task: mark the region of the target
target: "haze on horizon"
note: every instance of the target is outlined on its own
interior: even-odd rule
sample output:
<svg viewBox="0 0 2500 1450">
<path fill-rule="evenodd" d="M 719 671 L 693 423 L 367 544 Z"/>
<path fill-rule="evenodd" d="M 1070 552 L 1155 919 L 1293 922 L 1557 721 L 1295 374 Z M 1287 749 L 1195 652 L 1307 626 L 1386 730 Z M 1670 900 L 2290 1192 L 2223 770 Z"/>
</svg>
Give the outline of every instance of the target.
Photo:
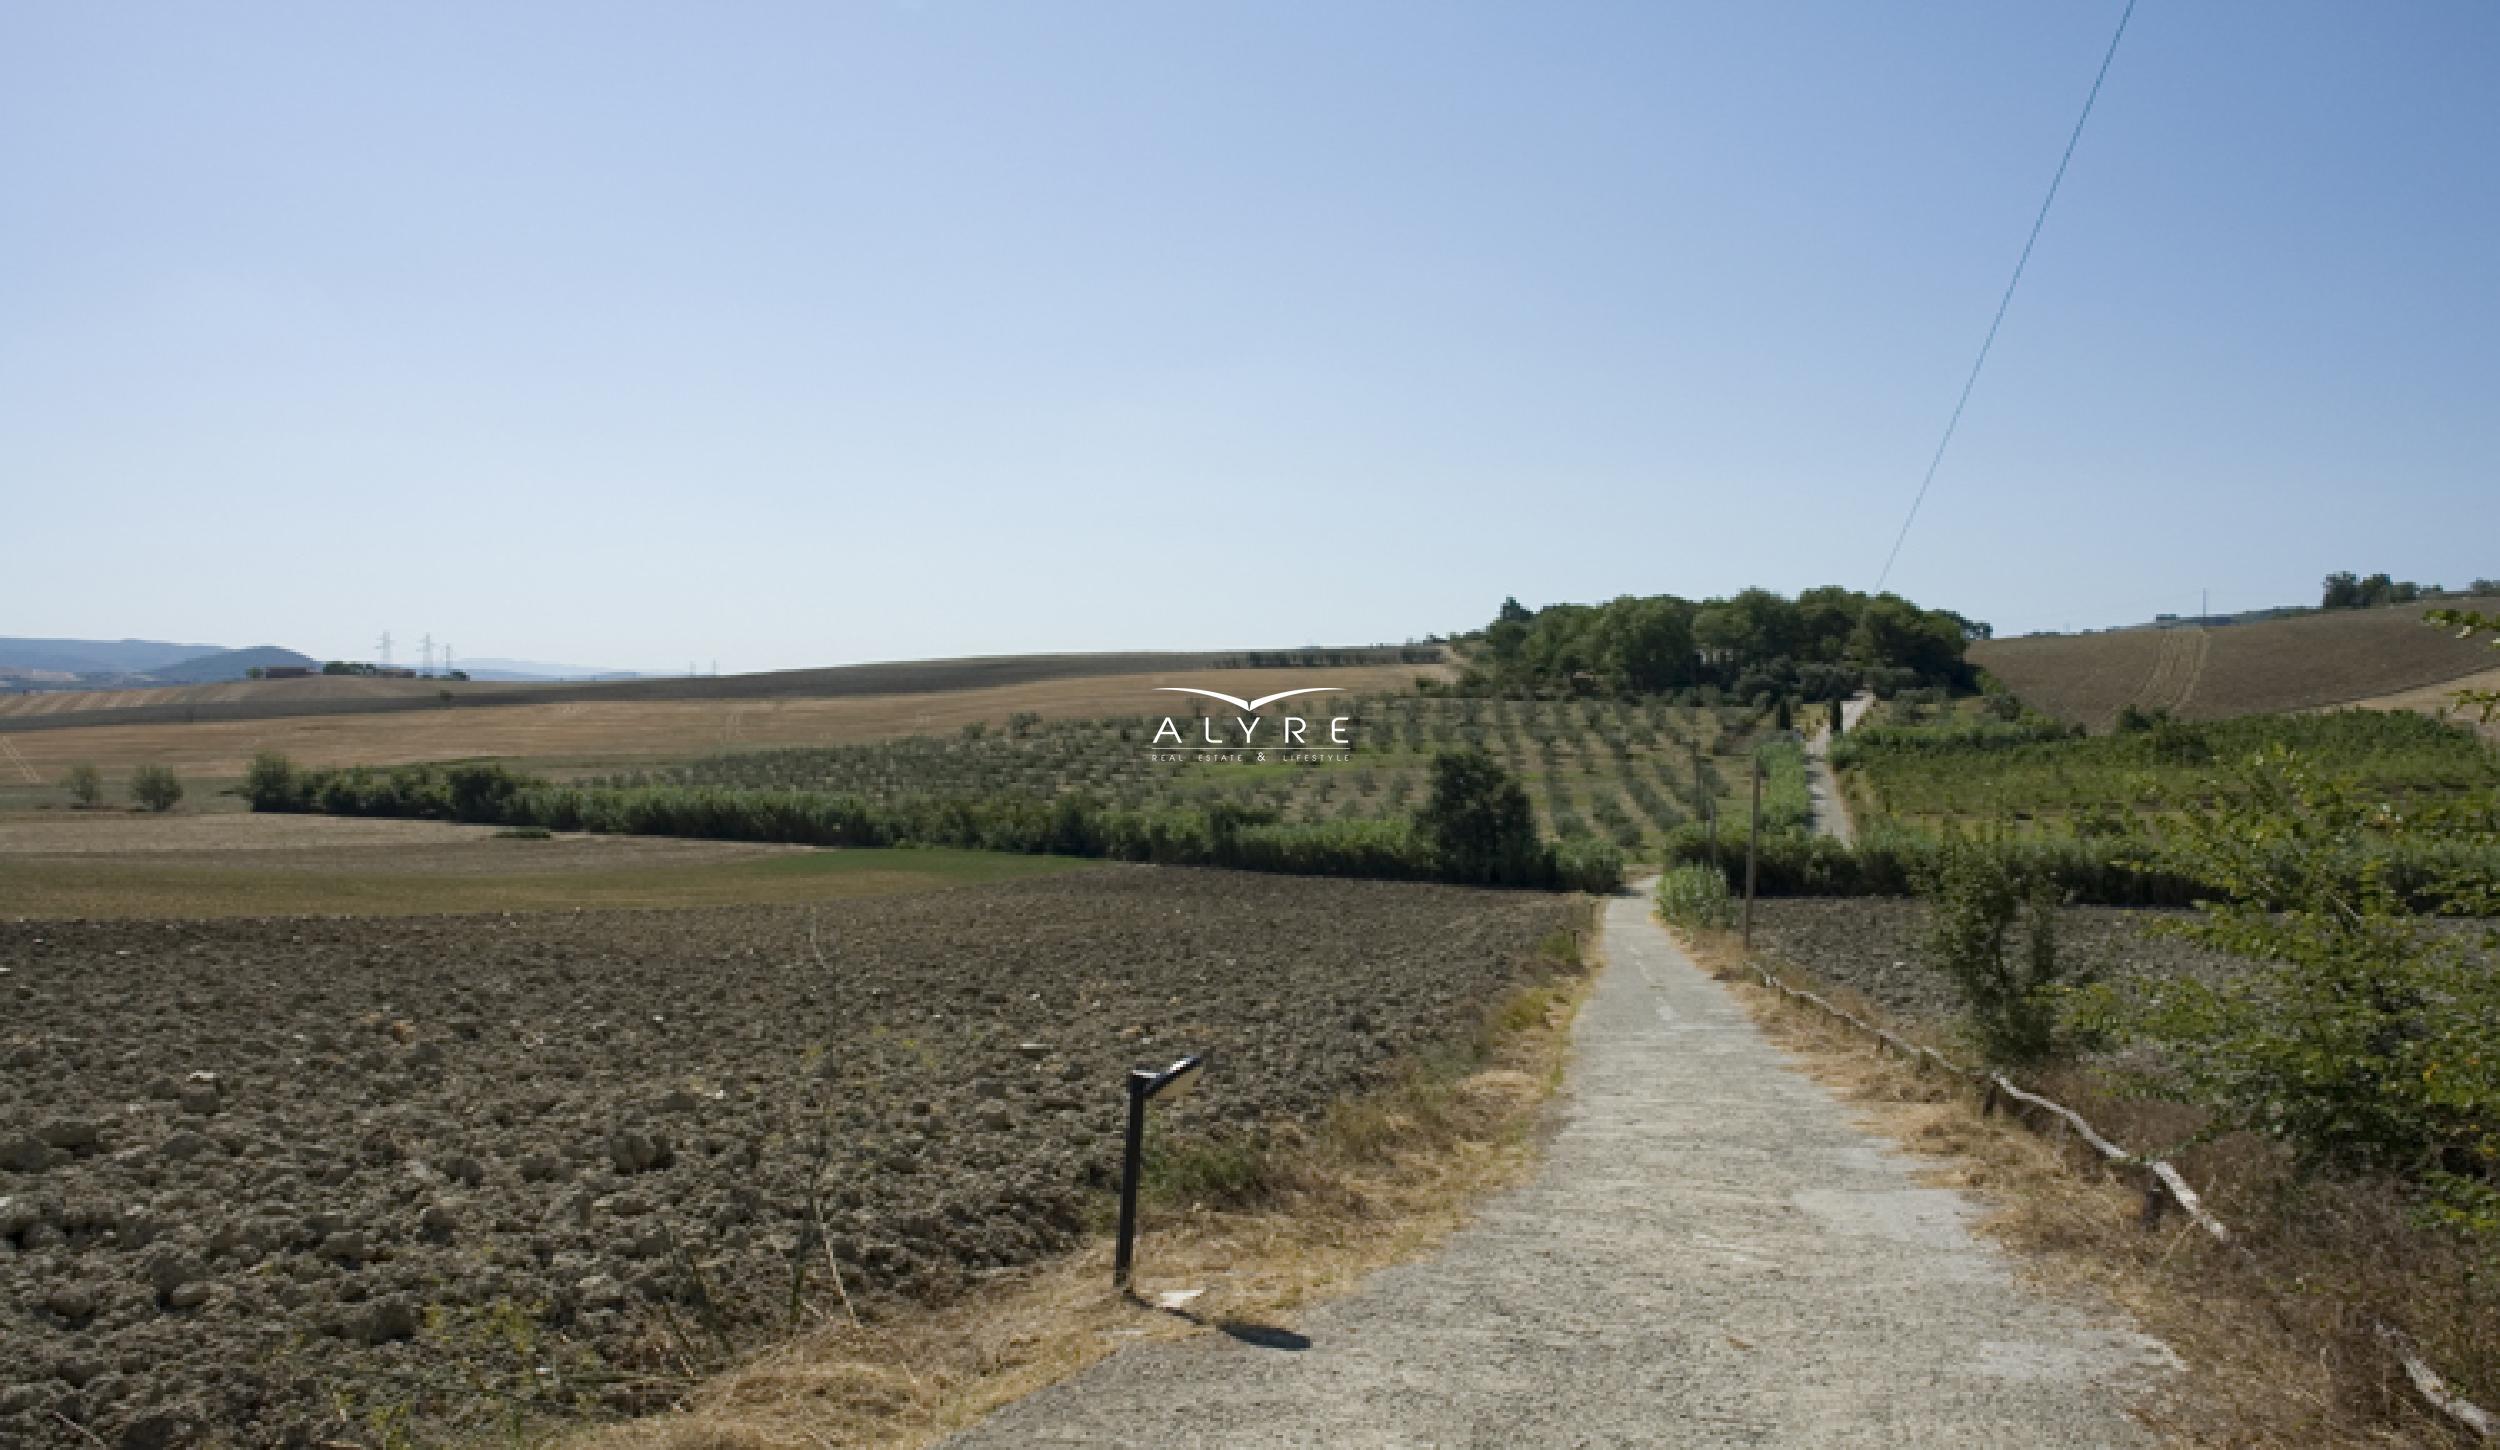
<svg viewBox="0 0 2500 1450">
<path fill-rule="evenodd" d="M 1858 6 L 932 4 L 13 8 L 0 17 L 0 465 L 7 480 L 0 634 L 284 644 L 323 657 L 367 657 L 381 629 L 488 654 L 647 670 L 771 668 L 970 653 L 1360 643 L 1481 625 L 1499 603 L 1874 583 L 2117 18 L 2118 4 Z M 2500 434 L 2500 283 L 2491 267 L 2500 8 L 2144 0 L 1892 588 L 2016 632 L 2293 601 L 2338 568 L 2450 583 L 2500 573 L 2487 521 Z"/>
</svg>

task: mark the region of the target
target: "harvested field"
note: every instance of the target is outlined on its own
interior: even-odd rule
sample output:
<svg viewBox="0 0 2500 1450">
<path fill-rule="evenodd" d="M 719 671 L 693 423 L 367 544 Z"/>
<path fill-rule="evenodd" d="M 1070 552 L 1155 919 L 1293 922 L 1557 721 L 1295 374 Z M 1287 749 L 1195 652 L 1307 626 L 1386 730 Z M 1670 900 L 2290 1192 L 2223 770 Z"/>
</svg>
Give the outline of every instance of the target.
<svg viewBox="0 0 2500 1450">
<path fill-rule="evenodd" d="M 125 710 L 151 715 L 172 708 L 207 705 L 245 707 L 270 715 L 345 702 L 429 702 L 447 688 L 456 695 L 475 695 L 496 690 L 527 690 L 531 686 L 344 675 L 263 681 L 241 680 L 199 685 L 164 685 L 141 688 L 43 691 L 0 697 L 0 719 L 24 719 Z"/>
<path fill-rule="evenodd" d="M 842 744 L 955 731 L 969 723 L 1000 724 L 1019 712 L 1068 719 L 1166 710 L 1170 698 L 1151 693 L 1157 683 L 1193 684 L 1249 696 L 1316 683 L 1369 693 L 1411 688 L 1417 676 L 1441 673 L 1437 665 L 1381 665 L 1328 669 L 1238 669 L 1058 676 L 1009 684 L 904 692 L 686 698 L 590 693 L 538 703 L 478 704 L 465 697 L 379 713 L 276 714 L 266 718 L 97 723 L 51 728 L 45 716 L 0 716 L 14 758 L 2 763 L 42 781 L 57 782 L 74 763 L 94 763 L 115 780 L 137 765 L 160 762 L 187 776 L 237 778 L 255 752 L 274 749 L 307 766 L 382 765 L 492 757 L 527 761 L 608 764 L 680 758 L 728 748 Z M 533 690 L 604 691 L 622 686 L 546 686 Z"/>
<path fill-rule="evenodd" d="M 474 912 L 809 903 L 979 884 L 1088 868 L 1075 859 L 959 850 L 847 850 L 666 838 L 566 835 L 535 839 L 505 838 L 495 827 L 438 822 L 233 813 L 191 816 L 106 811 L 0 817 L 0 918 L 194 918 L 298 914 L 399 916 Z"/>
<path fill-rule="evenodd" d="M 1972 646 L 1968 657 L 2032 707 L 2089 729 L 2105 729 L 2127 704 L 2168 707 L 2184 719 L 2211 719 L 2357 703 L 2449 682 L 2492 667 L 2486 643 L 2459 640 L 2422 622 L 2428 603 L 2321 613 L 2208 628 L 2132 629 L 2077 636 L 2035 636 L 1983 642 Z M 2490 610 L 2500 599 L 2439 601 Z"/>
<path fill-rule="evenodd" d="M 888 662 L 719 676 L 655 676 L 623 680 L 528 682 L 334 676 L 121 690 L 34 693 L 0 698 L 0 726 L 110 722 L 99 718 L 127 711 L 135 723 L 175 723 L 282 718 L 292 715 L 435 709 L 447 701 L 471 705 L 656 701 L 854 698 L 930 694 L 1092 680 L 1118 681 L 1146 674 L 1183 676 L 1211 671 L 1241 681 L 1258 669 L 1297 674 L 1372 669 L 1443 674 L 1442 651 L 1438 645 L 1270 652 L 1256 656 L 1218 652 L 1142 652 L 992 656 Z"/>
<path fill-rule="evenodd" d="M 22 856 L 222 855 L 237 851 L 321 851 L 374 847 L 403 849 L 482 841 L 492 837 L 494 828 L 449 822 L 264 815 L 238 811 L 199 815 L 98 811 L 56 811 L 0 816 L 0 861 Z"/>
<path fill-rule="evenodd" d="M 52 1446 L 265 1444 L 447 1437 L 547 1414 L 611 1414 L 661 1403 L 741 1351 L 864 1302 L 937 1298 L 1068 1245 L 1102 1214 L 1116 1161 L 1122 1071 L 1194 1050 L 1212 1054 L 1203 1089 L 1161 1118 L 1176 1157 L 1273 1120 L 1310 1120 L 1409 1056 L 1467 1041 L 1573 909 L 1558 898 L 1379 883 L 1107 867 L 1040 880 L 820 908 L 357 920 L 0 924 L 0 1102 L 0 1443 Z"/>
<path fill-rule="evenodd" d="M 945 849 L 832 850 L 657 839 L 559 837 L 540 841 L 491 839 L 449 847 L 263 852 L 235 858 L 205 858 L 170 852 L 151 857 L 19 857 L 0 859 L 0 914 L 21 918 L 78 919 L 217 918 L 279 914 L 402 916 L 489 912 L 539 912 L 610 908 L 805 904 L 934 890 L 1088 869 L 1091 863 L 1070 858 Z"/>
<path fill-rule="evenodd" d="M 2500 694 L 2500 668 L 2494 668 L 2437 684 L 2403 691 L 2356 702 L 2367 709 L 2406 710 L 2455 720 L 2470 726 L 2485 738 L 2500 740 L 2500 714 L 2489 720 L 2482 720 L 2477 709 L 2456 707 L 2455 697 L 2461 690 Z"/>
</svg>

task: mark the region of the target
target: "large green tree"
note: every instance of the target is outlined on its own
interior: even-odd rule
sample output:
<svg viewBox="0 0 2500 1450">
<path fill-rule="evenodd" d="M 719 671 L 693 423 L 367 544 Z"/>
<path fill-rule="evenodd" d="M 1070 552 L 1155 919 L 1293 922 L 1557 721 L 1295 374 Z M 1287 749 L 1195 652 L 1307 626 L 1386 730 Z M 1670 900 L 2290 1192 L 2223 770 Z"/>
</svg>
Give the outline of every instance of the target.
<svg viewBox="0 0 2500 1450">
<path fill-rule="evenodd" d="M 1430 842 L 1441 871 L 1448 879 L 1473 883 L 1529 883 L 1537 877 L 1544 853 L 1526 792 L 1497 761 L 1480 749 L 1442 753 L 1433 760 L 1430 795 L 1418 816 L 1418 825 Z"/>
<path fill-rule="evenodd" d="M 1652 693 L 1692 682 L 1697 672 L 1693 629 L 1685 611 L 1669 598 L 1625 598 L 1600 611 L 1594 626 L 1597 665 L 1606 682 L 1619 693 Z"/>
</svg>

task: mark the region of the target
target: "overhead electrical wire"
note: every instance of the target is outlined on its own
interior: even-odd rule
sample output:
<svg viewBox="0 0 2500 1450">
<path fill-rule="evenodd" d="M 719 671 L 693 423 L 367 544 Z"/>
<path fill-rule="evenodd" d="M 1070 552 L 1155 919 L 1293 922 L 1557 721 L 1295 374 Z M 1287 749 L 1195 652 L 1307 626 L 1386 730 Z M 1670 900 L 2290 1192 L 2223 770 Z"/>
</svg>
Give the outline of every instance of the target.
<svg viewBox="0 0 2500 1450">
<path fill-rule="evenodd" d="M 2128 0 L 2126 4 L 1996 312 L 1934 454 L 1878 578 L 1876 588 L 1880 593 L 1920 512 L 2002 324 L 2103 85 L 2137 1 Z"/>
</svg>

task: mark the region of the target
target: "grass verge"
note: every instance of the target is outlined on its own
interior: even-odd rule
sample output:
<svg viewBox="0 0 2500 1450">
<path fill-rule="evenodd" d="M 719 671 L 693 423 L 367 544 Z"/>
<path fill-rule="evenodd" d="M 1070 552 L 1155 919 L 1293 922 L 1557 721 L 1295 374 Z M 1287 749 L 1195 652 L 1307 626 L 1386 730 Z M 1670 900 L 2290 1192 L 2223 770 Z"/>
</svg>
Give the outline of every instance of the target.
<svg viewBox="0 0 2500 1450">
<path fill-rule="evenodd" d="M 1548 977 L 1496 1004 L 1470 1042 L 1414 1064 L 1384 1090 L 1338 1105 L 1314 1126 L 1280 1126 L 1253 1138 L 1175 1143 L 1154 1152 L 1148 1168 L 1136 1298 L 1110 1289 L 1112 1246 L 1107 1232 L 1081 1252 L 1000 1277 L 984 1290 L 940 1307 L 872 1306 L 860 1319 L 836 1321 L 708 1381 L 669 1412 L 620 1424 L 583 1428 L 538 1441 L 561 1450 L 813 1450 L 829 1446 L 916 1450 L 1108 1355 L 1124 1344 L 1220 1329 L 1288 1330 L 1300 1308 L 1348 1290 L 1368 1273 L 1426 1251 L 1461 1225 L 1478 1197 L 1519 1180 L 1533 1163 L 1544 1101 L 1561 1081 L 1571 1020 L 1592 978 L 1581 953 L 1585 929 L 1547 942 Z M 1202 1289 L 1181 1311 L 1153 1307 L 1158 1293 Z"/>
<path fill-rule="evenodd" d="M 2250 1253 L 2219 1248 L 2180 1214 L 2145 1227 L 2141 1191 L 2076 1147 L 2007 1116 L 1984 1116 L 1968 1084 L 1873 1048 L 1863 1034 L 1759 984 L 1731 932 L 1672 929 L 1697 961 L 1729 985 L 1767 1032 L 1817 1079 L 1863 1112 L 1868 1125 L 1928 1161 L 1927 1181 L 1967 1191 L 1989 1209 L 1981 1227 L 2017 1253 L 2019 1271 L 2050 1289 L 2086 1294 L 2118 1305 L 2180 1357 L 2184 1371 L 2138 1413 L 2171 1443 L 2198 1447 L 2478 1445 L 2414 1397 L 2395 1361 L 2373 1338 L 2367 1305 L 2395 1301 L 2443 1372 L 2488 1362 L 2499 1327 L 2473 1308 L 2477 1267 L 2445 1252 L 2367 1187 L 2314 1187 L 2296 1196 L 2285 1193 L 2278 1167 L 2252 1144 L 2220 1142 L 2180 1164 Z M 2187 1136 L 2174 1108 L 2111 1099 L 2078 1074 L 2041 1085 L 2123 1145 L 2161 1144 Z M 1956 1043 L 1890 1016 L 1863 995 L 1774 963 L 1778 975 L 1906 1038 L 1953 1053 Z"/>
</svg>

